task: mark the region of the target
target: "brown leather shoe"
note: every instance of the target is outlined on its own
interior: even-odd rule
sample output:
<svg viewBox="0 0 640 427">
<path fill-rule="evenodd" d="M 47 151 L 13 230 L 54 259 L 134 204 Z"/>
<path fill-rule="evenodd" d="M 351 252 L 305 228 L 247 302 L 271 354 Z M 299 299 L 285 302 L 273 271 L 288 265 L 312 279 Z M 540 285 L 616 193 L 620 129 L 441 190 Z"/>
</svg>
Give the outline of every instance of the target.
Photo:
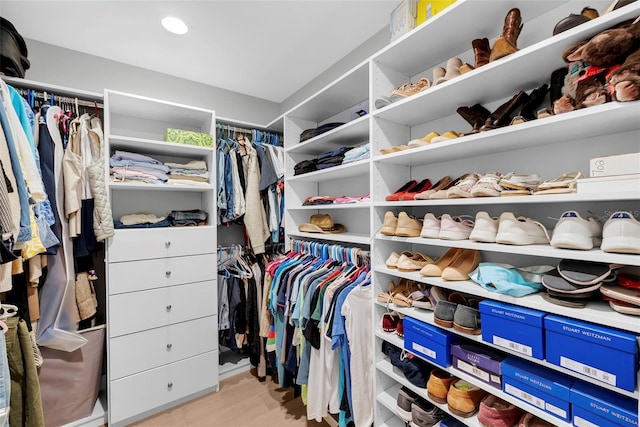
<svg viewBox="0 0 640 427">
<path fill-rule="evenodd" d="M 479 104 L 476 104 L 470 107 L 466 106 L 461 106 L 456 110 L 459 115 L 465 119 L 468 123 L 472 125 L 472 130 L 464 135 L 478 133 L 480 129 L 484 124 L 491 113 L 486 108 Z"/>
<path fill-rule="evenodd" d="M 484 131 L 494 129 L 508 125 L 511 122 L 512 116 L 517 110 L 529 100 L 529 96 L 524 91 L 520 91 L 510 99 L 495 110 L 488 118 L 485 123 L 480 129 L 480 131 Z"/>
<path fill-rule="evenodd" d="M 467 418 L 473 415 L 477 412 L 480 402 L 488 394 L 485 391 L 463 380 L 459 380 L 451 385 L 447 397 L 448 408 L 450 412 L 461 417 Z"/>
<path fill-rule="evenodd" d="M 472 41 L 472 45 L 474 53 L 475 61 L 475 68 L 478 68 L 490 62 L 491 47 L 487 38 L 483 38 L 481 39 L 476 39 Z"/>
<path fill-rule="evenodd" d="M 438 369 L 435 369 L 431 371 L 430 377 L 427 383 L 427 392 L 430 399 L 441 404 L 447 403 L 447 396 L 450 386 L 459 379 L 442 370 Z"/>
<path fill-rule="evenodd" d="M 497 38 L 491 51 L 490 61 L 494 61 L 517 51 L 517 40 L 523 27 L 520 11 L 518 8 L 513 8 L 506 15 L 502 34 Z"/>
</svg>

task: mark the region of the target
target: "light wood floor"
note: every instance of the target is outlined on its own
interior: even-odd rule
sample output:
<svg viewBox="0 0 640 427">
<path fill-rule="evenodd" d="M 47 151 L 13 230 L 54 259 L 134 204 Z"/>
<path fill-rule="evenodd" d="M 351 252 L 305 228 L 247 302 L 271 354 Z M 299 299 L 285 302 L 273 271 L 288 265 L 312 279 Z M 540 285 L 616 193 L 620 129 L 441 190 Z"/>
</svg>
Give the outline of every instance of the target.
<svg viewBox="0 0 640 427">
<path fill-rule="evenodd" d="M 227 379 L 220 382 L 220 392 L 209 394 L 174 408 L 140 421 L 131 425 L 137 427 L 198 427 L 213 426 L 256 427 L 288 426 L 305 427 L 330 427 L 328 423 L 324 421 L 320 423 L 306 420 L 306 409 L 300 398 L 293 398 L 293 389 L 282 389 L 268 377 L 266 382 L 260 382 L 251 371 Z"/>
</svg>

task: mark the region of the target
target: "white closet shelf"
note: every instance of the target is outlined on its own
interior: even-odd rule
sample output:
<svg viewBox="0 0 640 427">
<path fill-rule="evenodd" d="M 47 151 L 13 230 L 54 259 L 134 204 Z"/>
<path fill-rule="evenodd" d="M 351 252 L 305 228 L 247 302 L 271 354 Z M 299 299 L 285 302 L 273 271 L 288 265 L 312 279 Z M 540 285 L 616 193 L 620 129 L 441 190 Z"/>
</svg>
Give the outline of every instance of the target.
<svg viewBox="0 0 640 427">
<path fill-rule="evenodd" d="M 283 132 L 284 126 L 284 114 L 282 114 L 271 121 L 264 126 L 266 129 L 271 130 L 278 132 Z"/>
<path fill-rule="evenodd" d="M 586 307 L 578 309 L 549 303 L 542 296 L 541 292 L 520 297 L 516 297 L 489 291 L 472 281 L 446 281 L 438 277 L 428 277 L 422 276 L 417 272 L 402 272 L 395 269 L 391 269 L 383 265 L 378 265 L 373 268 L 374 271 L 397 277 L 403 278 L 455 291 L 473 294 L 483 298 L 500 301 L 506 303 L 538 310 L 580 320 L 586 320 L 592 323 L 603 325 L 631 332 L 636 334 L 640 333 L 640 324 L 636 317 L 618 313 L 612 310 L 606 301 L 589 301 Z"/>
<path fill-rule="evenodd" d="M 343 76 L 319 91 L 297 106 L 285 113 L 287 117 L 309 120 L 318 123 L 367 99 L 369 91 L 368 84 L 369 70 L 368 61 L 364 61 L 347 72 Z"/>
<path fill-rule="evenodd" d="M 109 140 L 110 148 L 114 149 L 140 152 L 151 155 L 173 155 L 182 157 L 189 156 L 194 156 L 194 160 L 213 154 L 213 147 L 202 147 L 148 139 L 115 135 L 110 135 Z"/>
<path fill-rule="evenodd" d="M 49 93 L 58 96 L 65 96 L 74 98 L 79 97 L 88 100 L 93 100 L 101 103 L 103 99 L 103 93 L 100 93 L 76 89 L 50 84 L 40 82 L 21 78 L 2 75 L 1 78 L 8 84 L 17 87 L 22 87 Z"/>
<path fill-rule="evenodd" d="M 291 153 L 311 154 L 315 155 L 324 153 L 343 146 L 354 146 L 366 143 L 369 138 L 369 126 L 368 115 L 354 120 L 334 129 L 286 149 L 286 152 Z"/>
<path fill-rule="evenodd" d="M 563 0 L 536 2 L 525 0 L 511 1 L 507 4 L 499 1 L 486 1 L 482 2 L 458 0 L 438 14 L 430 18 L 422 25 L 380 51 L 371 60 L 397 70 L 407 75 L 412 76 L 441 64 L 451 57 L 452 53 L 463 52 L 471 48 L 471 38 L 468 31 L 452 31 L 453 28 L 472 28 L 477 37 L 493 37 L 501 33 L 505 16 L 510 7 L 520 7 L 524 21 L 527 21 L 562 4 Z M 446 34 L 446 43 L 439 37 L 434 37 L 433 34 Z M 549 23 L 549 30 L 547 34 L 551 34 L 554 23 Z"/>
<path fill-rule="evenodd" d="M 143 96 L 130 94 L 112 90 L 105 89 L 105 101 L 109 103 L 111 111 L 115 112 L 119 115 L 134 117 L 149 120 L 174 124 L 179 124 L 191 128 L 200 129 L 209 133 L 213 121 L 214 111 L 167 101 L 163 101 L 150 98 Z"/>
<path fill-rule="evenodd" d="M 191 192 L 202 192 L 200 193 L 209 192 L 216 189 L 212 184 L 203 185 L 191 185 L 169 184 L 154 184 L 122 182 L 109 182 L 109 190 L 135 190 L 158 191 L 168 191 Z"/>
<path fill-rule="evenodd" d="M 327 181 L 351 177 L 365 174 L 369 175 L 369 159 L 359 161 L 337 166 L 290 177 L 287 179 L 287 183 L 306 182 Z"/>
<path fill-rule="evenodd" d="M 481 335 L 471 335 L 462 333 L 453 328 L 442 328 L 435 323 L 433 311 L 415 308 L 399 307 L 392 303 L 388 304 L 376 302 L 377 305 L 399 313 L 416 319 L 440 329 L 452 333 L 483 346 L 491 347 L 501 352 L 513 355 L 530 362 L 552 370 L 557 371 L 572 377 L 576 377 L 584 381 L 629 397 L 637 399 L 639 395 L 638 390 L 634 392 L 627 391 L 597 380 L 577 372 L 555 365 L 544 360 L 534 358 L 507 348 L 501 347 L 489 342 L 483 341 Z M 378 328 L 375 335 L 395 345 L 402 347 L 402 339 L 399 345 L 395 341 L 396 334 L 387 333 Z"/>
<path fill-rule="evenodd" d="M 312 233 L 296 231 L 288 231 L 287 233 L 290 237 L 315 240 L 323 240 L 332 242 L 357 244 L 364 245 L 369 245 L 371 240 L 370 236 L 366 234 L 352 233 L 345 232 L 345 233 L 334 234 Z"/>
<path fill-rule="evenodd" d="M 402 386 L 399 384 L 395 384 L 387 389 L 381 392 L 376 395 L 376 400 L 388 409 L 395 414 L 397 404 L 397 397 L 398 393 Z M 396 415 L 394 415 L 395 420 L 392 421 L 392 419 L 387 420 L 389 426 L 390 425 L 397 420 L 400 426 L 404 427 L 404 422 Z"/>
<path fill-rule="evenodd" d="M 321 211 L 325 210 L 348 209 L 368 209 L 371 207 L 371 203 L 368 202 L 366 203 L 337 204 L 321 205 L 305 206 L 287 207 L 288 210 L 317 210 Z"/>
<path fill-rule="evenodd" d="M 456 247 L 466 249 L 475 249 L 481 251 L 486 251 L 554 258 L 559 259 L 574 259 L 588 261 L 630 265 L 631 266 L 640 266 L 640 256 L 635 254 L 606 253 L 599 249 L 585 250 L 560 249 L 549 245 L 511 245 L 495 243 L 485 243 L 468 240 L 447 240 L 424 238 L 420 237 L 410 238 L 391 236 L 386 236 L 379 234 L 375 238 L 382 240 L 432 246 L 451 247 Z"/>
<path fill-rule="evenodd" d="M 585 39 L 586 34 L 596 34 L 622 19 L 636 18 L 640 4 L 634 4 L 602 17 L 593 20 L 580 26 L 580 31 L 567 31 L 520 50 L 513 54 L 426 90 L 418 94 L 392 104 L 374 112 L 372 116 L 405 125 L 414 125 L 432 121 L 453 114 L 459 106 L 493 101 L 512 96 L 520 90 L 528 90 L 549 80 L 550 73 L 554 70 L 566 66 L 562 58 L 563 51 L 568 47 Z M 494 2 L 479 2 L 477 7 L 481 8 Z M 474 15 L 468 15 L 474 23 L 479 22 Z M 523 72 L 526 68 L 527 82 L 523 81 Z M 466 1 L 460 4 L 468 5 L 476 2 Z M 461 22 L 451 23 L 457 27 Z M 500 7 L 504 10 L 504 3 Z"/>
<path fill-rule="evenodd" d="M 480 197 L 470 198 L 426 200 L 391 202 L 375 202 L 373 206 L 378 207 L 396 208 L 430 206 L 481 206 L 511 204 L 526 204 L 569 203 L 609 201 L 636 200 L 640 198 L 640 189 L 634 192 L 585 193 L 573 193 L 569 194 L 520 196 L 506 197 Z"/>
<path fill-rule="evenodd" d="M 376 362 L 376 369 L 412 391 L 435 406 L 441 409 L 451 416 L 461 421 L 470 427 L 482 427 L 476 416 L 474 416 L 467 418 L 460 417 L 449 412 L 447 404 L 442 404 L 432 401 L 428 396 L 426 388 L 417 387 L 407 380 L 402 371 L 392 365 L 390 361 L 386 358 Z M 399 347 L 403 347 L 401 343 Z"/>
<path fill-rule="evenodd" d="M 566 140 L 568 134 L 573 139 L 586 138 L 610 133 L 613 128 L 617 133 L 635 129 L 640 118 L 640 101 L 633 102 L 613 102 L 532 121 L 466 136 L 385 155 L 375 156 L 374 162 L 397 164 L 405 166 L 423 165 L 508 151 L 548 145 Z M 549 156 L 554 156 L 555 149 L 550 145 Z M 612 127 L 602 127 L 603 120 Z M 418 106 L 417 111 L 423 111 Z"/>
</svg>

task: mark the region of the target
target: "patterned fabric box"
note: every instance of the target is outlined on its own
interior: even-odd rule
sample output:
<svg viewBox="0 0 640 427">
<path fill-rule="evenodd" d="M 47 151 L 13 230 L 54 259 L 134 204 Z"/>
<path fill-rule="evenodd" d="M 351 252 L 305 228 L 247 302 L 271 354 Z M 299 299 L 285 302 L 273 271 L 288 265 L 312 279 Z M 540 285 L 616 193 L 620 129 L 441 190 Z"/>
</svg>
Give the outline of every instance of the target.
<svg viewBox="0 0 640 427">
<path fill-rule="evenodd" d="M 213 139 L 212 135 L 193 131 L 184 130 L 168 128 L 165 134 L 164 138 L 166 142 L 171 142 L 189 145 L 192 145 L 206 147 L 213 147 Z"/>
</svg>

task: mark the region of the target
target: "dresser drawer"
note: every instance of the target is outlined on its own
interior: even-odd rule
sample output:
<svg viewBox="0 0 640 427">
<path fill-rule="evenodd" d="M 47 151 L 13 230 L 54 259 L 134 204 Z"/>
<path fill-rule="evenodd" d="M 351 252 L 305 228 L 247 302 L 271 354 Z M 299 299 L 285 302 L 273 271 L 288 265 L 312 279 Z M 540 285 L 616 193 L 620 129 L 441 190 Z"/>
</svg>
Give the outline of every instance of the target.
<svg viewBox="0 0 640 427">
<path fill-rule="evenodd" d="M 139 414 L 149 411 L 203 390 L 218 386 L 218 351 L 213 351 L 157 368 L 110 382 L 109 390 L 110 424 L 118 423 Z"/>
<path fill-rule="evenodd" d="M 110 379 L 113 380 L 211 351 L 217 350 L 217 316 L 211 316 L 132 334 L 125 335 L 111 339 L 109 344 L 110 370 Z"/>
<path fill-rule="evenodd" d="M 109 326 L 108 330 L 110 339 L 122 335 L 164 326 L 217 314 L 217 289 L 215 280 L 208 281 L 116 295 L 110 296 L 108 302 Z"/>
<path fill-rule="evenodd" d="M 109 263 L 116 262 L 167 257 L 191 255 L 210 253 L 216 253 L 216 235 L 217 231 L 215 227 L 204 226 L 202 227 L 178 227 L 151 229 L 134 229 L 116 230 L 114 238 L 109 239 L 107 256 Z"/>
<path fill-rule="evenodd" d="M 208 254 L 134 261 L 108 264 L 109 294 L 113 295 L 127 292 L 138 291 L 175 285 L 216 279 L 217 271 L 217 262 L 216 253 Z"/>
</svg>

